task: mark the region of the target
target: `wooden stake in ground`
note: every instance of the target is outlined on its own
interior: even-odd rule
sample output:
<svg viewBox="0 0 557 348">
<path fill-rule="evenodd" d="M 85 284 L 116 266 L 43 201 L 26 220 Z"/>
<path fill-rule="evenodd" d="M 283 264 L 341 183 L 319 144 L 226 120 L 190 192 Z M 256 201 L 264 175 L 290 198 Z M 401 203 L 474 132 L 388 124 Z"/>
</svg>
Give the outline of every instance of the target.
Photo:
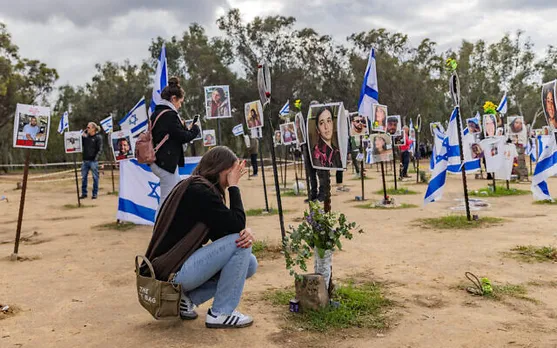
<svg viewBox="0 0 557 348">
<path fill-rule="evenodd" d="M 218 144 L 219 146 L 222 145 L 221 136 L 221 129 L 220 118 L 217 118 L 217 134 Z"/>
<path fill-rule="evenodd" d="M 75 176 L 76 190 L 78 205 L 79 209 L 81 206 L 79 189 L 78 176 L 76 155 L 75 153 L 73 154 L 74 168 Z"/>
<path fill-rule="evenodd" d="M 386 182 L 385 175 L 384 164 L 385 163 L 381 162 L 380 166 L 381 168 L 382 180 L 383 188 L 384 198 L 385 202 L 387 199 L 387 195 Z"/>
<path fill-rule="evenodd" d="M 114 172 L 115 164 L 116 162 L 112 158 L 111 165 L 111 171 L 112 189 L 112 193 L 116 193 L 115 188 Z"/>
<path fill-rule="evenodd" d="M 392 143 L 393 161 L 393 168 L 394 186 L 395 190 L 397 190 L 397 183 L 396 164 L 396 155 L 394 141 L 394 137 L 392 137 Z"/>
<path fill-rule="evenodd" d="M 271 157 L 273 170 L 275 187 L 276 191 L 277 201 L 277 205 L 279 216 L 279 220 L 281 231 L 281 235 L 283 240 L 285 237 L 285 233 L 284 220 L 282 206 L 280 187 L 275 149 L 274 145 L 270 145 L 271 153 Z M 273 139 L 274 133 L 273 135 L 270 129 L 267 133 L 268 133 L 268 138 L 269 144 L 273 144 Z M 271 122 L 271 108 L 269 103 L 268 108 L 269 112 L 268 121 Z"/>
<path fill-rule="evenodd" d="M 360 163 L 360 169 L 361 189 L 362 191 L 361 198 L 363 202 L 365 199 L 365 185 L 364 166 L 364 161 L 362 158 L 362 161 Z M 363 144 L 363 137 L 364 136 L 360 135 L 360 153 L 362 154 L 364 153 Z"/>
<path fill-rule="evenodd" d="M 263 147 L 262 143 L 263 139 L 262 137 L 259 142 L 259 153 L 261 164 L 261 170 L 263 185 L 265 201 L 265 208 L 267 212 L 269 212 L 269 208 L 267 192 L 266 185 L 265 171 L 264 164 L 263 151 Z"/>
<path fill-rule="evenodd" d="M 460 88 L 458 76 L 456 70 L 451 76 L 449 85 L 451 94 L 455 107 L 456 111 L 457 131 L 459 146 L 460 157 L 462 178 L 464 194 L 465 205 L 467 217 L 467 221 L 471 221 L 467 183 L 464 155 L 462 137 L 462 129 L 460 107 Z"/>
<path fill-rule="evenodd" d="M 415 152 L 414 156 L 416 159 L 417 164 L 416 169 L 417 176 L 416 181 L 416 183 L 419 183 L 420 175 L 420 166 L 421 154 L 419 146 L 419 137 L 421 130 L 421 115 L 418 115 L 417 117 L 415 129 L 416 143 L 415 148 Z"/>
<path fill-rule="evenodd" d="M 495 174 L 493 171 L 492 176 L 492 180 L 493 192 L 496 192 L 496 183 Z"/>
<path fill-rule="evenodd" d="M 298 175 L 297 169 L 296 160 L 295 152 L 293 150 L 292 152 L 292 156 L 294 163 L 295 181 L 296 181 L 297 193 L 295 194 L 299 195 L 300 191 Z"/>
<path fill-rule="evenodd" d="M 22 185 L 22 189 L 19 209 L 15 241 L 13 254 L 11 256 L 11 261 L 17 261 L 18 257 L 19 244 L 20 240 L 22 223 L 24 210 L 25 199 L 27 186 L 29 166 L 30 156 L 30 149 L 26 149 L 25 161 L 23 177 Z"/>
<path fill-rule="evenodd" d="M 284 153 L 284 157 L 283 155 L 284 161 L 284 174 L 283 183 L 283 187 L 286 188 L 287 181 L 288 159 L 288 155 L 289 147 L 288 145 L 284 145 L 284 150 L 283 148 Z"/>
</svg>

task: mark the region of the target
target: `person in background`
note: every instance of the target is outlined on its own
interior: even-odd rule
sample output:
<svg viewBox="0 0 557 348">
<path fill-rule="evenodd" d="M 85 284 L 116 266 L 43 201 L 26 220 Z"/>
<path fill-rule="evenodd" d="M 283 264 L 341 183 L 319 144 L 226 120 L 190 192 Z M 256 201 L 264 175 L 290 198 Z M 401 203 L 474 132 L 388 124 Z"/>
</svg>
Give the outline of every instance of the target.
<svg viewBox="0 0 557 348">
<path fill-rule="evenodd" d="M 178 77 L 173 77 L 169 79 L 168 84 L 161 93 L 161 101 L 156 107 L 150 118 L 153 125 L 152 131 L 153 145 L 155 147 L 164 141 L 165 136 L 169 138 L 161 145 L 156 154 L 156 162 L 150 165 L 152 171 L 160 180 L 160 193 L 159 208 L 170 192 L 181 179 L 178 172 L 178 167 L 185 166 L 183 145 L 192 141 L 198 136 L 200 131 L 198 126 L 194 123 L 189 130 L 185 126 L 185 122 L 179 117 L 178 110 L 181 106 L 184 99 L 184 90 L 181 88 Z M 155 124 L 155 121 L 160 114 L 161 116 Z"/>
<path fill-rule="evenodd" d="M 94 122 L 90 122 L 82 135 L 83 139 L 82 138 L 83 153 L 82 151 L 83 161 L 81 169 L 82 179 L 82 193 L 80 197 L 82 199 L 86 198 L 88 194 L 87 188 L 88 184 L 88 172 L 92 171 L 93 183 L 92 199 L 96 199 L 98 195 L 98 185 L 99 179 L 98 164 L 98 160 L 103 149 L 103 141 L 102 137 L 99 133 L 99 127 Z"/>
<path fill-rule="evenodd" d="M 257 164 L 258 157 L 259 141 L 257 138 L 253 138 L 251 139 L 250 140 L 250 145 L 249 149 L 250 159 L 253 170 L 253 175 L 251 176 L 257 177 L 258 175 L 258 162 Z"/>
<path fill-rule="evenodd" d="M 405 145 L 400 146 L 399 148 L 401 152 L 402 162 L 401 174 L 401 178 L 408 178 L 408 169 L 410 161 L 410 148 L 413 142 L 413 140 L 409 138 L 409 127 L 404 125 L 403 130 L 403 134 L 405 138 Z"/>
</svg>

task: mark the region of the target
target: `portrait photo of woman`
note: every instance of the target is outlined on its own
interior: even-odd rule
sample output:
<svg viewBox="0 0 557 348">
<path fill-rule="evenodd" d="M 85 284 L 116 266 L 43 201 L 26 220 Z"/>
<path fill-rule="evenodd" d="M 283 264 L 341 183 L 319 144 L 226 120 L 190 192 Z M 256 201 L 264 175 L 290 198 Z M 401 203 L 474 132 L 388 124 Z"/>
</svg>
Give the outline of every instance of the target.
<svg viewBox="0 0 557 348">
<path fill-rule="evenodd" d="M 263 110 L 260 101 L 253 101 L 245 104 L 245 118 L 248 129 L 252 129 L 256 128 L 263 127 Z"/>
<path fill-rule="evenodd" d="M 509 134 L 516 135 L 523 133 L 525 130 L 523 117 L 521 116 L 510 116 L 508 119 L 509 127 L 508 125 L 509 133 Z"/>
<path fill-rule="evenodd" d="M 392 161 L 392 140 L 390 134 L 374 134 L 370 136 L 370 141 L 372 149 L 373 161 L 374 163 Z"/>
<path fill-rule="evenodd" d="M 542 90 L 542 102 L 547 123 L 552 129 L 557 129 L 557 109 L 555 101 L 555 97 L 556 81 L 552 81 L 543 85 Z"/>
<path fill-rule="evenodd" d="M 205 87 L 205 94 L 206 116 L 207 119 L 225 118 L 230 118 L 231 116 L 230 103 L 229 86 L 212 86 L 208 87 Z"/>
<path fill-rule="evenodd" d="M 485 137 L 489 137 L 497 135 L 496 134 L 497 124 L 497 120 L 495 115 L 489 114 L 483 116 L 483 121 L 484 133 Z"/>
<path fill-rule="evenodd" d="M 295 117 L 295 125 L 297 137 L 297 142 L 300 146 L 306 143 L 306 138 L 305 140 L 306 135 L 305 128 L 305 124 L 302 113 L 298 113 Z"/>
<path fill-rule="evenodd" d="M 481 147 L 478 143 L 472 143 L 471 146 L 471 155 L 472 159 L 479 159 L 483 158 L 483 151 Z"/>
<path fill-rule="evenodd" d="M 273 140 L 274 144 L 275 147 L 281 145 L 282 145 L 282 137 L 281 132 L 282 131 L 279 130 L 275 131 Z"/>
<path fill-rule="evenodd" d="M 307 128 L 309 139 L 309 144 L 312 166 L 316 169 L 334 169 L 343 170 L 343 164 L 339 144 L 337 129 L 337 123 L 342 107 L 341 103 L 318 105 L 311 105 L 307 122 Z"/>
<path fill-rule="evenodd" d="M 294 128 L 294 123 L 290 122 L 291 123 L 281 124 L 280 127 L 280 131 L 283 145 L 289 145 L 293 143 L 296 143 L 296 133 Z"/>
<path fill-rule="evenodd" d="M 371 121 L 372 125 L 371 128 L 376 131 L 385 131 L 387 124 L 386 125 L 387 119 L 387 106 L 378 104 L 374 104 L 372 112 L 373 112 L 373 118 Z"/>
</svg>

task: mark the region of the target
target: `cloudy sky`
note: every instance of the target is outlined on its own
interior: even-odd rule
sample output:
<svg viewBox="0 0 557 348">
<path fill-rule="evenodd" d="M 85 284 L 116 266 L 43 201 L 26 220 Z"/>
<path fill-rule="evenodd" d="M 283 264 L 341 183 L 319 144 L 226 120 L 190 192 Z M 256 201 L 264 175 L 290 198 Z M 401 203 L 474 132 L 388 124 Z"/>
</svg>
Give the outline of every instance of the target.
<svg viewBox="0 0 557 348">
<path fill-rule="evenodd" d="M 161 2 L 149 0 L 18 0 L 0 0 L 0 21 L 6 23 L 15 43 L 19 46 L 22 56 L 40 60 L 57 69 L 60 75 L 59 83 L 83 84 L 93 76 L 95 63 L 109 61 L 120 62 L 128 58 L 134 64 L 148 57 L 147 49 L 153 37 L 179 35 L 193 22 L 201 23 L 210 35 L 219 35 L 214 20 L 231 8 L 239 8 L 245 21 L 250 21 L 253 17 L 278 14 L 297 17 L 299 26 L 315 28 L 319 33 L 331 35 L 340 42 L 351 33 L 382 27 L 408 34 L 414 43 L 427 36 L 438 43 L 441 49 L 457 47 L 462 39 L 496 41 L 505 33 L 523 29 L 535 44 L 536 51 L 543 53 L 547 45 L 553 42 L 554 34 L 545 23 L 553 23 L 557 15 L 557 3 L 538 0 L 457 0 L 441 2 L 430 0 L 304 0 L 168 0 Z"/>
</svg>

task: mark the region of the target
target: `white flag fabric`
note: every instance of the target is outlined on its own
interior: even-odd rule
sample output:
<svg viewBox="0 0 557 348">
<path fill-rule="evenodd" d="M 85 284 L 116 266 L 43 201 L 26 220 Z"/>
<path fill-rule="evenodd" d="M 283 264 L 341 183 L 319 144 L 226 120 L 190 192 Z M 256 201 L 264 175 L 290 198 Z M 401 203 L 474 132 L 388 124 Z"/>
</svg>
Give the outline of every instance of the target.
<svg viewBox="0 0 557 348">
<path fill-rule="evenodd" d="M 290 114 L 289 103 L 289 101 L 287 101 L 284 106 L 283 106 L 279 112 L 279 115 L 282 116 L 286 116 Z"/>
<path fill-rule="evenodd" d="M 500 113 L 503 114 L 507 114 L 508 104 L 508 100 L 506 92 L 505 93 L 500 102 L 496 110 Z"/>
<path fill-rule="evenodd" d="M 372 49 L 369 58 L 361 90 L 360 95 L 358 106 L 358 111 L 360 115 L 366 116 L 368 120 L 372 120 L 372 112 L 373 104 L 378 104 L 378 85 L 376 67 L 375 49 Z"/>
<path fill-rule="evenodd" d="M 154 84 L 150 106 L 149 111 L 149 115 L 153 113 L 156 106 L 160 103 L 161 99 L 161 93 L 163 89 L 167 86 L 168 82 L 167 62 L 166 55 L 166 49 L 164 44 L 163 44 L 158 62 L 156 71 L 154 79 Z"/>
<path fill-rule="evenodd" d="M 111 133 L 113 130 L 113 119 L 112 115 L 111 115 L 106 118 L 100 121 L 101 126 L 106 133 Z"/>
<path fill-rule="evenodd" d="M 154 225 L 156 212 L 160 199 L 160 181 L 158 177 L 154 175 L 148 165 L 140 164 L 134 159 L 120 162 L 120 177 L 119 198 L 117 215 L 117 219 L 143 225 Z M 202 157 L 185 157 L 185 166 L 179 168 L 180 177 L 184 179 L 190 176 L 196 166 Z"/>
<path fill-rule="evenodd" d="M 504 151 L 502 158 L 502 163 L 498 170 L 495 173 L 495 179 L 502 180 L 511 180 L 512 175 L 512 171 L 514 164 L 514 159 L 518 157 L 518 153 L 515 145 L 511 143 L 508 143 L 503 146 Z"/>
<path fill-rule="evenodd" d="M 550 194 L 546 180 L 550 177 L 557 174 L 557 145 L 553 136 L 541 136 L 540 142 L 543 147 L 534 171 L 531 188 L 532 193 L 535 200 L 553 200 Z"/>
<path fill-rule="evenodd" d="M 147 114 L 145 98 L 143 97 L 129 112 L 119 123 L 122 130 L 130 130 L 132 137 L 136 137 L 148 128 L 148 118 Z"/>
<path fill-rule="evenodd" d="M 232 130 L 233 134 L 233 135 L 237 136 L 245 134 L 244 133 L 243 125 L 241 124 L 237 124 L 239 125 L 234 126 Z"/>
<path fill-rule="evenodd" d="M 69 130 L 69 114 L 67 110 L 62 116 L 58 127 L 58 133 L 61 134 L 67 129 Z"/>
<path fill-rule="evenodd" d="M 437 147 L 432 155 L 432 168 L 433 166 L 432 175 L 424 199 L 424 205 L 441 199 L 443 194 L 446 177 L 449 168 L 454 172 L 461 170 L 460 152 L 460 148 L 458 144 L 458 127 L 457 122 L 458 108 L 454 108 L 449 121 L 448 128 L 443 140 L 440 142 L 440 138 L 444 134 L 437 128 L 434 129 L 435 135 L 435 146 Z"/>
</svg>

